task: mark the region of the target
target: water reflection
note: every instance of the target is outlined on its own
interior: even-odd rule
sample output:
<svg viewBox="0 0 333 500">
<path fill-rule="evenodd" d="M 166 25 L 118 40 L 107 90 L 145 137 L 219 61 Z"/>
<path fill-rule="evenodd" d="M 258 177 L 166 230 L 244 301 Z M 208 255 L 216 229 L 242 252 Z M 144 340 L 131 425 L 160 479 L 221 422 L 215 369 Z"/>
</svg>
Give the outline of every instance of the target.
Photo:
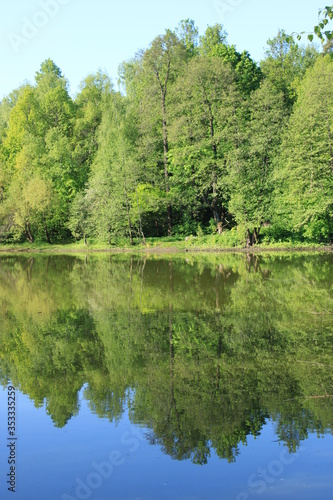
<svg viewBox="0 0 333 500">
<path fill-rule="evenodd" d="M 149 441 L 162 447 L 165 453 L 178 460 L 189 459 L 198 464 L 205 464 L 213 449 L 220 458 L 233 462 L 237 459 L 240 444 L 246 442 L 249 435 L 258 436 L 268 418 L 274 421 L 277 438 L 286 444 L 290 452 L 295 452 L 309 432 L 332 432 L 333 398 L 332 254 L 246 257 L 230 254 L 168 259 L 113 256 L 5 256 L 0 258 L 0 318 L 1 381 L 4 386 L 10 379 L 40 407 L 46 402 L 46 410 L 56 427 L 64 427 L 71 418 L 79 413 L 79 393 L 81 388 L 92 412 L 111 421 L 118 421 L 126 410 L 132 423 L 145 425 L 150 430 Z"/>
</svg>

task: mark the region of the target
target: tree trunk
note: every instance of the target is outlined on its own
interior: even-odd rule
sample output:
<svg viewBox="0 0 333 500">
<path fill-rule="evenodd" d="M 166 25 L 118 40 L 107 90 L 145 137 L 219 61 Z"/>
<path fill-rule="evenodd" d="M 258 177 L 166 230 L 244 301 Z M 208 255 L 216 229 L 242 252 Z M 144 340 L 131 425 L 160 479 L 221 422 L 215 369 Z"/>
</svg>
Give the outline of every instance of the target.
<svg viewBox="0 0 333 500">
<path fill-rule="evenodd" d="M 45 231 L 46 237 L 48 244 L 51 244 L 51 240 L 48 232 L 47 226 L 45 224 Z"/>
<path fill-rule="evenodd" d="M 217 196 L 217 175 L 216 171 L 217 167 L 217 147 L 215 141 L 214 118 L 209 107 L 210 115 L 210 131 L 214 160 L 212 179 L 212 186 L 213 196 L 212 209 L 215 222 L 217 226 L 217 231 L 221 234 L 220 230 L 221 217 L 220 212 L 218 207 Z"/>
<path fill-rule="evenodd" d="M 169 193 L 170 189 L 169 184 L 168 159 L 169 146 L 168 139 L 167 123 L 166 116 L 166 103 L 165 101 L 166 97 L 166 93 L 162 91 L 162 110 L 163 132 L 163 136 L 164 158 L 164 163 L 165 185 L 165 193 Z M 170 203 L 168 203 L 167 210 L 168 237 L 172 235 L 172 207 Z"/>
<path fill-rule="evenodd" d="M 259 239 L 260 227 L 258 228 L 254 228 L 252 239 L 252 243 L 254 246 L 254 244 L 258 243 Z"/>
<path fill-rule="evenodd" d="M 145 237 L 143 232 L 141 216 L 139 204 L 139 201 L 137 189 L 136 187 L 136 192 L 138 208 L 139 222 L 140 231 L 140 235 L 142 238 L 144 244 L 145 246 L 146 242 Z"/>
<path fill-rule="evenodd" d="M 46 237 L 48 243 L 51 244 L 51 240 L 48 232 L 45 216 L 43 216 L 44 223 L 45 227 L 44 225 Z"/>
<path fill-rule="evenodd" d="M 133 241 L 131 225 L 130 221 L 129 208 L 127 192 L 126 180 L 125 171 L 125 163 L 124 154 L 123 156 L 123 169 L 124 187 L 125 195 L 126 207 L 128 223 L 129 232 L 130 244 L 133 245 Z"/>
<path fill-rule="evenodd" d="M 326 115 L 326 119 L 328 135 L 328 140 L 329 152 L 331 165 L 332 175 L 333 173 L 333 149 L 332 145 L 333 139 L 331 131 L 331 122 L 329 116 Z M 325 99 L 326 103 L 326 110 L 330 109 L 329 108 L 328 104 L 327 99 Z"/>
<path fill-rule="evenodd" d="M 253 228 L 255 229 L 251 232 L 248 228 L 247 231 L 246 247 L 248 248 L 254 245 L 258 242 L 259 239 L 260 227 L 258 228 Z"/>
<path fill-rule="evenodd" d="M 247 233 L 246 246 L 248 249 L 251 245 L 252 247 L 252 235 L 249 229 L 247 229 Z"/>
<path fill-rule="evenodd" d="M 212 186 L 213 192 L 213 196 L 212 209 L 215 223 L 216 223 L 218 230 L 218 225 L 221 221 L 220 213 L 218 208 L 217 197 L 217 177 L 215 172 L 214 171 L 213 178 L 213 182 Z"/>
<path fill-rule="evenodd" d="M 24 234 L 25 234 L 26 238 L 30 243 L 34 243 L 34 238 L 31 232 L 30 224 L 28 223 L 26 223 Z"/>
<path fill-rule="evenodd" d="M 220 236 L 223 232 L 223 226 L 222 222 L 218 222 L 217 225 L 217 231 Z"/>
</svg>

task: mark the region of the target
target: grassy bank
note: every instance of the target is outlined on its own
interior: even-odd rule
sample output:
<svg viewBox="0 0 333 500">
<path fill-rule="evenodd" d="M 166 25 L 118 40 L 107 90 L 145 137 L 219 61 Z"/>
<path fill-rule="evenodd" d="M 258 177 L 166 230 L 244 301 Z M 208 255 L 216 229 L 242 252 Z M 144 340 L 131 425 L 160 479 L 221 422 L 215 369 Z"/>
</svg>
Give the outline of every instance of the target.
<svg viewBox="0 0 333 500">
<path fill-rule="evenodd" d="M 147 238 L 145 246 L 140 240 L 135 241 L 131 246 L 128 240 L 123 240 L 115 241 L 109 246 L 104 243 L 90 242 L 86 244 L 82 241 L 67 244 L 51 245 L 44 243 L 0 244 L 0 253 L 27 252 L 50 253 L 85 253 L 96 252 L 147 253 L 193 252 L 253 252 L 276 251 L 332 251 L 333 247 L 311 243 L 295 242 L 288 241 L 284 242 L 265 243 L 254 246 L 248 249 L 241 245 L 223 241 L 223 238 L 214 235 L 210 236 L 194 236 L 186 238 L 179 237 Z"/>
</svg>

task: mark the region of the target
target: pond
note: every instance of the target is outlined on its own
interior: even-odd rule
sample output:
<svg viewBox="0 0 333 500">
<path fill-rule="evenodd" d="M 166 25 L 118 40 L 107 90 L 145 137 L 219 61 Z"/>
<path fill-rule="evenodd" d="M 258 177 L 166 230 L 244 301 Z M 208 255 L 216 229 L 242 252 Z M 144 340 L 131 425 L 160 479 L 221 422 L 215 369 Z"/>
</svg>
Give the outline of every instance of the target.
<svg viewBox="0 0 333 500">
<path fill-rule="evenodd" d="M 308 254 L 214 254 L 161 256 L 91 255 L 4 255 L 0 257 L 0 471 L 0 499 L 57 500 L 260 499 L 332 499 L 333 490 L 333 253 Z"/>
</svg>

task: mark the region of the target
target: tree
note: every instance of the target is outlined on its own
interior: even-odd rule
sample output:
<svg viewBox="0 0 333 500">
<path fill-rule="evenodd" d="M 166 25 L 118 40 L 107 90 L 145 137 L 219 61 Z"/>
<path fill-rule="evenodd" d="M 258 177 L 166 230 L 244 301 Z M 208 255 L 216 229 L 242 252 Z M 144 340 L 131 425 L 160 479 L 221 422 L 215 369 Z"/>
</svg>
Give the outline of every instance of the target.
<svg viewBox="0 0 333 500">
<path fill-rule="evenodd" d="M 74 145 L 73 157 L 78 166 L 79 180 L 79 189 L 83 189 L 88 180 L 92 163 L 97 152 L 98 146 L 97 132 L 102 120 L 102 115 L 108 99 L 113 90 L 112 84 L 108 76 L 99 71 L 97 74 L 86 77 L 80 86 L 80 91 L 75 99 L 76 110 L 72 141 Z"/>
<path fill-rule="evenodd" d="M 70 206 L 70 212 L 69 217 L 68 226 L 67 226 L 74 238 L 79 239 L 84 239 L 85 244 L 87 244 L 87 235 L 93 231 L 89 224 L 89 220 L 88 201 L 86 198 L 84 191 L 79 191 L 76 195 Z"/>
<path fill-rule="evenodd" d="M 226 44 L 228 34 L 224 29 L 223 25 L 217 23 L 212 26 L 208 26 L 204 35 L 200 37 L 200 44 L 199 48 L 201 53 L 204 55 L 212 55 L 217 48 L 222 45 Z"/>
<path fill-rule="evenodd" d="M 333 232 L 333 200 L 332 196 L 333 188 L 333 89 L 332 81 L 333 67 L 331 59 L 328 55 L 319 59 L 313 68 L 308 71 L 300 87 L 299 98 L 283 141 L 275 178 L 276 186 L 276 205 L 277 223 L 289 229 L 291 233 L 297 234 L 313 241 L 331 241 Z"/>
<path fill-rule="evenodd" d="M 176 33 L 180 41 L 182 41 L 186 49 L 187 55 L 189 59 L 198 54 L 199 36 L 199 31 L 195 24 L 194 20 L 189 19 L 185 19 L 187 20 L 182 20 L 179 24 L 178 28 L 176 29 Z"/>
<path fill-rule="evenodd" d="M 258 88 L 263 77 L 260 67 L 251 59 L 250 55 L 246 50 L 241 53 L 237 52 L 235 46 L 231 46 L 226 44 L 220 44 L 213 49 L 212 54 L 214 56 L 222 57 L 223 62 L 230 63 L 234 70 L 237 78 L 237 84 L 240 91 L 246 96 L 250 95 L 250 93 Z"/>
<path fill-rule="evenodd" d="M 163 142 L 163 154 L 164 174 L 165 192 L 167 196 L 170 190 L 169 171 L 169 162 L 168 158 L 169 150 L 169 133 L 168 98 L 170 87 L 178 76 L 185 58 L 186 53 L 183 45 L 172 31 L 167 30 L 165 35 L 157 37 L 152 43 L 149 49 L 144 52 L 142 59 L 142 70 L 146 83 L 144 87 L 143 102 L 144 113 L 148 112 L 151 116 L 150 120 L 154 120 L 154 126 L 157 126 L 161 133 Z M 167 218 L 168 234 L 172 235 L 172 207 L 170 201 L 167 206 Z"/>
<path fill-rule="evenodd" d="M 14 151 L 17 147 L 17 136 L 21 134 L 23 125 L 19 126 L 9 139 L 7 139 L 8 129 L 10 121 L 10 117 L 13 109 L 16 105 L 20 96 L 22 96 L 31 85 L 26 85 L 12 92 L 0 102 L 0 108 L 0 221 L 2 225 L 0 229 L 0 234 L 8 233 L 13 225 L 13 214 L 9 209 L 9 207 L 6 201 L 9 186 L 15 171 L 14 166 Z M 15 129 L 12 118 L 11 127 Z M 26 111 L 29 115 L 28 107 L 26 107 Z M 18 115 L 22 118 L 22 114 L 20 112 Z"/>
<path fill-rule="evenodd" d="M 247 235 L 247 245 L 249 246 L 257 242 L 262 224 L 270 219 L 271 204 L 273 187 L 272 178 L 274 162 L 281 140 L 282 131 L 286 124 L 286 117 L 282 93 L 277 91 L 267 79 L 261 85 L 259 89 L 252 93 L 248 104 L 242 113 L 249 113 L 250 117 L 245 129 L 240 147 L 235 150 L 230 161 L 230 177 L 229 181 L 231 194 L 229 209 L 238 224 L 244 227 Z"/>
<path fill-rule="evenodd" d="M 48 243 L 51 243 L 46 222 L 46 212 L 50 205 L 52 196 L 52 189 L 50 183 L 45 181 L 41 178 L 37 176 L 26 181 L 20 190 L 19 185 L 15 185 L 13 188 L 12 198 L 16 197 L 18 201 L 13 210 L 14 214 L 15 234 L 16 238 L 20 238 L 22 234 L 30 243 L 34 243 L 34 230 L 40 226 L 44 227 L 46 236 Z"/>
<path fill-rule="evenodd" d="M 28 85 L 23 85 L 17 89 L 12 91 L 8 96 L 4 97 L 0 103 L 0 146 L 4 139 L 5 139 L 8 126 L 9 122 L 10 114 L 13 108 L 16 104 L 20 96 L 24 91 L 24 90 Z"/>
<path fill-rule="evenodd" d="M 35 77 L 36 85 L 35 93 L 40 107 L 41 116 L 40 125 L 42 134 L 51 129 L 58 128 L 64 135 L 69 136 L 72 132 L 75 109 L 74 104 L 68 93 L 68 84 L 66 80 L 62 75 L 61 71 L 52 60 L 48 59 L 41 64 L 40 71 L 37 72 Z"/>
<path fill-rule="evenodd" d="M 31 234 L 30 241 L 36 237 L 47 240 L 64 238 L 68 233 L 66 226 L 69 204 L 79 186 L 77 166 L 72 157 L 72 149 L 71 140 L 75 111 L 73 102 L 68 93 L 66 80 L 62 77 L 60 69 L 51 60 L 47 60 L 41 64 L 40 71 L 36 73 L 36 86 L 25 86 L 18 96 L 15 104 L 11 109 L 6 130 L 6 136 L 1 145 L 1 160 L 4 166 L 2 177 L 4 181 L 3 197 L 6 217 L 13 222 L 13 230 L 17 236 L 24 226 L 22 221 L 26 219 L 26 215 L 18 216 L 18 213 L 25 214 L 26 203 L 20 204 L 20 199 L 25 200 L 24 192 L 30 180 L 36 178 L 46 183 L 52 193 L 48 209 L 43 210 L 43 220 L 37 223 L 38 216 L 34 218 L 34 230 L 37 234 Z M 27 208 L 27 214 L 33 213 L 35 208 Z M 30 224 L 30 233 L 33 225 Z"/>
<path fill-rule="evenodd" d="M 175 123 L 173 129 L 173 137 L 175 144 L 170 153 L 172 159 L 174 183 L 180 190 L 179 194 L 185 201 L 185 209 L 197 206 L 200 199 L 201 205 L 201 210 L 210 210 L 217 228 L 221 232 L 226 220 L 228 200 L 227 171 L 226 167 L 228 150 L 233 147 L 233 120 L 240 97 L 236 89 L 235 76 L 230 66 L 217 57 L 200 56 L 190 61 L 186 73 L 183 78 L 179 80 L 175 96 L 176 108 Z"/>
<path fill-rule="evenodd" d="M 140 177 L 136 162 L 135 141 L 137 133 L 135 123 L 127 108 L 127 102 L 119 93 L 111 93 L 105 104 L 101 124 L 97 132 L 98 149 L 91 167 L 91 174 L 85 190 L 78 193 L 71 207 L 69 226 L 74 237 L 83 237 L 92 236 L 102 241 L 110 242 L 116 237 L 128 236 L 132 244 L 135 233 L 144 239 L 142 225 L 139 199 Z"/>
<path fill-rule="evenodd" d="M 276 88 L 276 89 L 284 94 L 285 106 L 290 114 L 293 106 L 297 99 L 297 89 L 308 68 L 313 66 L 319 54 L 314 48 L 309 46 L 305 48 L 300 46 L 281 29 L 277 36 L 267 41 L 268 47 L 266 51 L 266 57 L 261 63 L 261 68 L 264 75 Z"/>
</svg>

